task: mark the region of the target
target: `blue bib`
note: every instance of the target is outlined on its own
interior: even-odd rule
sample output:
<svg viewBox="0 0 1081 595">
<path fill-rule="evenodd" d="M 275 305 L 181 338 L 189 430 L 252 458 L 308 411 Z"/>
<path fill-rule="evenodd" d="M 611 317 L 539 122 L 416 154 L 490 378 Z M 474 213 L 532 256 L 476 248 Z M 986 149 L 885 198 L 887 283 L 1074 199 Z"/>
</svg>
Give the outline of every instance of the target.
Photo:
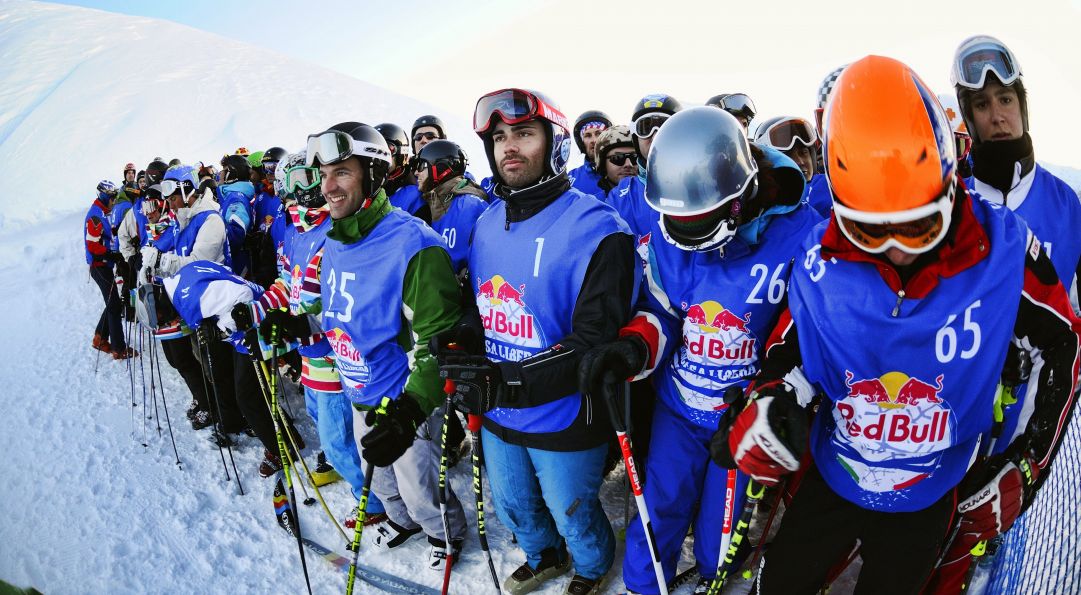
<svg viewBox="0 0 1081 595">
<path fill-rule="evenodd" d="M 368 406 L 377 405 L 385 395 L 396 399 L 403 389 L 410 373 L 410 357 L 398 342 L 405 316 L 402 299 L 405 272 L 412 257 L 424 248 L 443 245 L 442 240 L 423 222 L 395 208 L 389 212 L 366 237 L 350 245 L 331 240 L 324 244 L 320 279 L 323 310 L 323 329 L 335 354 L 343 391 L 355 403 Z"/>
<path fill-rule="evenodd" d="M 639 239 L 649 231 L 653 223 L 659 220 L 660 214 L 651 208 L 646 201 L 644 195 L 645 183 L 637 176 L 627 176 L 605 197 L 604 201 L 615 209 L 627 224 L 632 232 Z"/>
<path fill-rule="evenodd" d="M 582 165 L 568 173 L 572 179 L 572 187 L 578 190 L 584 194 L 592 195 L 600 200 L 604 200 L 606 195 L 605 191 L 599 186 L 601 175 L 591 167 L 588 161 Z"/>
<path fill-rule="evenodd" d="M 506 204 L 502 201 L 491 206 L 477 222 L 468 264 L 485 333 L 487 356 L 494 361 L 520 361 L 544 350 L 571 333 L 573 312 L 590 260 L 601 240 L 612 233 L 629 233 L 626 226 L 611 208 L 571 188 L 541 211 L 525 221 L 512 223 L 506 231 Z M 581 396 L 576 393 L 545 404 L 528 408 L 495 408 L 486 416 L 504 428 L 526 433 L 548 433 L 566 429 L 579 414 Z"/>
<path fill-rule="evenodd" d="M 286 266 L 281 275 L 289 289 L 289 308 L 291 313 L 296 315 L 309 311 L 312 306 L 310 301 L 305 301 L 301 291 L 305 278 L 305 273 L 310 263 L 318 257 L 324 246 L 327 234 L 331 226 L 331 220 L 328 216 L 320 225 L 302 233 L 294 233 L 289 246 L 290 251 L 286 258 Z M 314 344 L 297 348 L 300 354 L 307 357 L 322 357 L 331 352 L 330 343 L 325 338 Z"/>
<path fill-rule="evenodd" d="M 409 184 L 398 189 L 389 199 L 391 204 L 411 215 L 415 214 L 424 204 L 424 201 L 421 192 L 416 184 Z"/>
<path fill-rule="evenodd" d="M 658 396 L 673 410 L 701 427 L 715 429 L 726 406 L 723 401 L 725 388 L 734 384 L 744 386 L 758 373 L 760 353 L 779 315 L 794 259 L 801 260 L 803 239 L 821 219 L 808 205 L 800 203 L 794 210 L 772 219 L 754 246 L 738 246 L 740 239 L 732 239 L 723 256 L 720 251 L 692 252 L 679 249 L 664 240 L 658 221 L 652 223 L 651 231 L 640 239 L 638 251 L 645 261 L 648 289 L 658 301 L 662 300 L 682 318 L 681 342 L 667 363 L 663 363 L 654 375 Z"/>
<path fill-rule="evenodd" d="M 467 268 L 470 244 L 475 223 L 482 213 L 488 208 L 488 204 L 476 196 L 469 194 L 463 194 L 455 197 L 452 201 L 447 212 L 438 221 L 434 221 L 431 225 L 434 231 L 442 237 L 446 245 L 455 273 L 460 274 L 463 269 Z"/>
<path fill-rule="evenodd" d="M 1023 222 L 1010 211 L 973 199 L 973 209 L 990 242 L 990 253 L 980 262 L 950 277 L 939 278 L 937 286 L 924 299 L 913 299 L 893 292 L 872 263 L 819 259 L 819 242 L 828 222 L 822 222 L 806 240 L 801 264 L 793 269 L 788 304 L 797 329 L 804 373 L 826 396 L 814 419 L 811 435 L 812 455 L 824 479 L 837 494 L 867 509 L 891 512 L 908 512 L 926 509 L 959 483 L 977 452 L 983 434 L 991 428 L 994 399 L 1007 347 L 1011 340 L 1024 277 L 1026 228 Z"/>
</svg>

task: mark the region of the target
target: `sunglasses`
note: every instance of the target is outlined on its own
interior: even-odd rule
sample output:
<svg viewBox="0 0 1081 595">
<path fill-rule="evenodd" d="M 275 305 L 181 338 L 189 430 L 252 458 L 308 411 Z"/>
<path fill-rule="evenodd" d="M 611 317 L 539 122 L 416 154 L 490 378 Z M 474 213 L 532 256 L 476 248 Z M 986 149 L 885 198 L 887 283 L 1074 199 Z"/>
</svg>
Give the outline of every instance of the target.
<svg viewBox="0 0 1081 595">
<path fill-rule="evenodd" d="M 637 165 L 638 157 L 636 153 L 613 153 L 606 156 L 607 161 L 615 166 L 623 166 L 628 161 L 630 161 L 632 165 Z"/>
<path fill-rule="evenodd" d="M 437 134 L 433 132 L 417 132 L 413 137 L 413 142 L 418 142 L 422 140 L 430 140 L 428 141 L 436 140 L 439 138 Z"/>
</svg>

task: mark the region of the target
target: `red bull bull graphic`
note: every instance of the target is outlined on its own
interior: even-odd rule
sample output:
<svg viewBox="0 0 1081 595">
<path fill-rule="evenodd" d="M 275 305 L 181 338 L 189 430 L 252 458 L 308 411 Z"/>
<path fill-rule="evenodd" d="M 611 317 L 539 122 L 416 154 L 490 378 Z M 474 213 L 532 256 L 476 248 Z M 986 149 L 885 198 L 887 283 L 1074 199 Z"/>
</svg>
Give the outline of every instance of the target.
<svg viewBox="0 0 1081 595">
<path fill-rule="evenodd" d="M 546 345 L 535 323 L 535 317 L 527 306 L 526 284 L 513 285 L 500 275 L 496 275 L 489 279 L 477 282 L 476 298 L 486 336 L 494 341 L 488 341 L 489 353 L 503 360 L 518 361 L 527 357 L 534 352 L 515 348 L 517 347 L 538 349 Z M 495 342 L 503 345 L 498 350 Z M 491 349 L 496 349 L 500 353 L 493 353 Z"/>
<path fill-rule="evenodd" d="M 685 312 L 683 327 L 683 344 L 678 358 L 673 358 L 672 365 L 681 381 L 676 384 L 685 403 L 694 408 L 706 411 L 719 411 L 725 408 L 722 396 L 724 388 L 757 372 L 757 339 L 748 327 L 751 317 L 750 312 L 740 316 L 712 299 L 695 304 L 682 303 L 682 308 Z"/>
<path fill-rule="evenodd" d="M 325 334 L 335 354 L 338 368 L 342 382 L 355 389 L 362 389 L 370 380 L 370 369 L 364 358 L 347 332 L 340 328 L 336 327 L 325 332 Z"/>
<path fill-rule="evenodd" d="M 292 269 L 292 273 L 290 293 L 290 297 L 291 303 L 296 304 L 300 302 L 301 289 L 303 282 L 303 274 L 299 264 L 295 264 Z"/>
<path fill-rule="evenodd" d="M 890 468 L 873 465 L 882 462 L 922 457 L 943 451 L 952 445 L 955 432 L 953 412 L 940 396 L 943 389 L 943 375 L 937 375 L 931 383 L 895 370 L 876 377 L 858 378 L 846 369 L 844 383 L 848 393 L 835 403 L 833 414 L 836 427 L 832 440 L 844 449 L 854 449 L 860 459 L 841 456 L 840 461 L 861 488 L 875 493 L 902 489 L 924 480 L 937 463 L 938 457 L 921 461 L 920 467 Z"/>
</svg>

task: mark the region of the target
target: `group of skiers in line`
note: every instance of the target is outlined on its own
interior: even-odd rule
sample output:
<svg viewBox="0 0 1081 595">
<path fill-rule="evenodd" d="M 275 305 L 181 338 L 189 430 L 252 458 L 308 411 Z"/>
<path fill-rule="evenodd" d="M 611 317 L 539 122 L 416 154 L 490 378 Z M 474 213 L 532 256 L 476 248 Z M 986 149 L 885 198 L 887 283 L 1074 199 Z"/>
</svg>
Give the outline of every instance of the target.
<svg viewBox="0 0 1081 595">
<path fill-rule="evenodd" d="M 155 335 L 194 396 L 188 415 L 196 429 L 216 424 L 219 442 L 249 427 L 267 448 L 260 474 L 276 474 L 283 454 L 251 360 L 291 353 L 327 459 L 360 499 L 369 484 L 373 495 L 355 517 L 374 522 L 376 549 L 394 549 L 423 533 L 432 546 L 428 566 L 441 572 L 466 541 L 466 513 L 451 489 L 440 494 L 441 459 L 465 437 L 457 411 L 475 421 L 495 510 L 527 558 L 501 585 L 510 594 L 528 593 L 574 568 L 566 594 L 599 593 L 613 574 L 615 536 L 597 494 L 618 455 L 612 432 L 631 425 L 642 476 L 630 478 L 640 502 L 639 519 L 628 525 L 621 579 L 632 593 L 668 593 L 688 530 L 693 529 L 697 593 L 713 592 L 752 555 L 742 531 L 756 504 L 782 500 L 785 510 L 769 548 L 754 552 L 758 593 L 814 593 L 835 576 L 858 545 L 863 564 L 856 591 L 881 593 L 960 592 L 970 579 L 973 551 L 1007 531 L 1043 485 L 1072 413 L 1081 357 L 1081 324 L 1070 301 L 1081 259 L 1081 203 L 1072 189 L 1035 162 L 1028 126 L 1027 92 L 1016 56 L 997 39 L 978 35 L 961 42 L 950 68 L 955 98 L 937 97 L 913 70 L 890 57 L 867 56 L 830 73 L 819 91 L 815 124 L 798 117 L 764 118 L 749 135 L 755 105 L 744 94 L 725 94 L 692 108 L 663 93 L 642 97 L 626 127 L 593 110 L 571 123 L 545 94 L 515 87 L 481 96 L 472 119 L 493 175 L 474 183 L 465 155 L 435 116 L 419 117 L 408 134 L 398 125 L 344 122 L 308 136 L 304 151 L 226 155 L 220 168 L 151 162 L 142 185 L 128 167 L 122 189 L 103 182 L 86 221 L 87 260 L 107 302 L 93 344 L 119 358 L 137 355 L 124 343 L 113 266 L 127 288 L 157 287 Z M 202 359 L 210 360 L 217 403 L 204 390 Z M 584 166 L 568 171 L 571 141 L 587 156 Z"/>
</svg>

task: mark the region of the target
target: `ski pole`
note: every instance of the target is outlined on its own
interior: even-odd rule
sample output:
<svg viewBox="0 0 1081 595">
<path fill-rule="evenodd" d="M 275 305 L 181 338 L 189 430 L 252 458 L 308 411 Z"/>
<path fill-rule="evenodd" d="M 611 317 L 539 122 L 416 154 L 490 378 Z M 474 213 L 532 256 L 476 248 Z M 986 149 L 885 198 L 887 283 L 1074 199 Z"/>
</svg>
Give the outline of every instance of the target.
<svg viewBox="0 0 1081 595">
<path fill-rule="evenodd" d="M 669 595 L 663 569 L 659 556 L 659 552 L 643 493 L 642 486 L 633 455 L 633 448 L 630 436 L 627 434 L 626 427 L 616 403 L 615 378 L 606 373 L 602 390 L 619 443 L 623 459 L 639 513 L 639 519 L 642 525 L 648 544 L 660 593 L 664 595 Z"/>
<path fill-rule="evenodd" d="M 148 447 L 146 420 L 147 405 L 146 404 L 146 378 L 143 363 L 143 358 L 139 358 L 140 376 L 142 384 L 143 399 L 142 401 L 143 435 L 142 445 L 144 448 Z M 138 348 L 140 352 L 144 349 L 143 342 L 144 334 L 141 329 L 138 335 Z"/>
<path fill-rule="evenodd" d="M 153 404 L 154 414 L 154 420 L 156 424 L 156 428 L 160 439 L 162 436 L 162 428 L 160 424 L 160 416 L 158 410 L 157 392 L 155 388 L 155 363 L 160 369 L 160 362 L 155 362 L 156 348 L 150 351 L 149 358 L 151 389 L 151 400 Z M 148 338 L 147 341 L 152 347 L 156 347 L 153 338 L 148 330 L 147 334 Z"/>
<path fill-rule="evenodd" d="M 447 430 L 453 405 L 452 401 L 455 390 L 455 383 L 448 378 L 444 384 L 444 391 L 446 395 L 444 406 L 443 424 L 441 430 L 441 453 L 438 477 L 438 496 L 440 512 L 444 530 L 445 552 L 446 556 L 444 574 L 441 593 L 447 595 L 454 558 L 447 511 L 447 482 L 446 478 L 448 467 L 448 456 Z"/>
<path fill-rule="evenodd" d="M 293 517 L 298 549 L 308 593 L 312 593 L 302 540 L 302 533 L 299 518 L 299 510 L 295 505 L 295 494 L 290 469 L 288 450 L 285 443 L 277 416 L 272 415 L 276 440 L 288 491 L 288 497 L 294 513 Z M 271 379 L 269 386 L 272 413 L 277 407 L 277 387 L 275 382 Z M 265 363 L 261 363 L 265 375 L 266 374 Z"/>
<path fill-rule="evenodd" d="M 476 503 L 477 516 L 478 538 L 481 548 L 486 557 L 491 576 L 497 593 L 502 593 L 501 588 L 487 539 L 484 515 L 484 504 L 481 473 L 482 461 L 480 432 L 482 421 L 480 415 L 468 414 L 468 427 L 470 431 L 473 447 L 471 456 L 473 479 L 473 486 Z"/>
<path fill-rule="evenodd" d="M 156 356 L 158 363 L 157 369 L 158 379 L 158 384 L 160 391 L 162 405 L 166 418 L 168 431 L 176 459 L 176 464 L 179 470 L 183 470 L 176 446 L 175 439 L 167 406 L 167 402 L 165 398 L 164 387 L 161 378 L 160 356 Z M 156 354 L 159 343 L 155 340 L 153 347 Z"/>
<path fill-rule="evenodd" d="M 204 391 L 210 398 L 212 394 L 218 414 L 218 418 L 215 425 L 220 434 L 221 421 L 221 410 L 218 400 L 215 382 L 213 377 L 212 366 L 210 362 L 210 352 L 209 347 L 196 332 L 195 340 L 202 348 L 202 356 L 207 369 L 202 372 L 203 377 Z M 221 445 L 215 441 L 218 445 L 219 452 L 225 471 L 227 481 L 231 481 L 228 468 Z M 207 376 L 211 375 L 210 386 L 207 385 Z M 232 459 L 232 454 L 230 449 L 230 459 Z M 214 388 L 213 393 L 210 387 Z"/>
<path fill-rule="evenodd" d="M 726 555 L 731 544 L 735 501 L 736 497 L 736 471 L 729 469 L 726 474 L 726 482 L 721 539 L 718 555 L 718 564 L 714 580 L 708 592 L 712 595 L 714 593 L 712 585 L 717 583 L 723 573 Z"/>
<path fill-rule="evenodd" d="M 362 532 L 367 514 L 367 506 L 375 465 L 369 462 L 365 465 L 365 480 L 363 485 L 357 510 L 353 539 L 350 548 L 352 552 L 352 559 L 349 567 L 346 591 L 346 595 L 352 595 L 355 581 Z M 390 402 L 390 397 L 384 397 L 376 410 L 376 424 L 380 417 L 386 415 L 386 407 Z"/>
<path fill-rule="evenodd" d="M 707 592 L 710 595 L 718 595 L 727 578 L 749 528 L 750 522 L 757 504 L 765 494 L 765 486 L 750 479 L 747 484 L 745 501 L 739 518 L 734 527 L 730 529 L 730 540 L 727 548 L 719 559 L 717 573 Z"/>
</svg>

